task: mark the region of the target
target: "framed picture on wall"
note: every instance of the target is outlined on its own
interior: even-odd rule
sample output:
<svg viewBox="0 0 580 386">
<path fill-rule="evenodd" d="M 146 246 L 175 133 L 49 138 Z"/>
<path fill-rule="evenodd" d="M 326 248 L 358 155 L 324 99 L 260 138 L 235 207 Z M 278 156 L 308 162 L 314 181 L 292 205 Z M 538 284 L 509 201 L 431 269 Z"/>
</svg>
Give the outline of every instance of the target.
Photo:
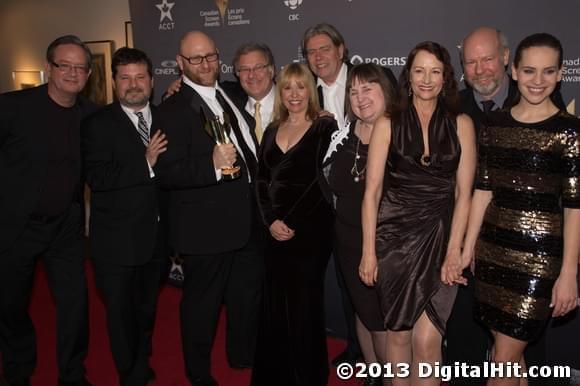
<svg viewBox="0 0 580 386">
<path fill-rule="evenodd" d="M 126 47 L 130 48 L 134 48 L 133 35 L 133 31 L 132 22 L 130 21 L 126 21 L 125 24 L 125 33 Z"/>
<path fill-rule="evenodd" d="M 112 103 L 113 99 L 112 78 L 111 63 L 114 46 L 113 40 L 105 40 L 101 41 L 89 41 L 84 43 L 90 48 L 92 56 L 91 74 L 83 91 L 82 94 L 95 103 L 101 105 Z"/>
<path fill-rule="evenodd" d="M 34 70 L 26 71 L 17 70 L 12 72 L 13 84 L 13 89 L 18 90 L 35 87 L 45 83 L 45 75 L 43 71 L 38 71 Z"/>
</svg>

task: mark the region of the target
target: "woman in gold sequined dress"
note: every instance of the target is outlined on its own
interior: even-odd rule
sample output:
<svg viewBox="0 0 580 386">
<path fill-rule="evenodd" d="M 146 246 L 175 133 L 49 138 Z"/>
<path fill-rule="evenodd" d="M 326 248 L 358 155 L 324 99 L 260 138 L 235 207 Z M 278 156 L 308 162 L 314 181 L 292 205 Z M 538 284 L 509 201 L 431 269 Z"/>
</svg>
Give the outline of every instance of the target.
<svg viewBox="0 0 580 386">
<path fill-rule="evenodd" d="M 471 208 L 468 229 L 463 252 L 463 261 L 467 265 L 475 255 L 476 297 L 475 317 L 489 327 L 495 339 L 492 354 L 493 362 L 523 362 L 523 352 L 527 344 L 541 333 L 549 318 L 561 316 L 576 308 L 578 292 L 576 279 L 579 253 L 580 205 L 580 120 L 558 109 L 549 98 L 562 76 L 562 46 L 555 37 L 543 33 L 529 36 L 520 43 L 516 51 L 511 74 L 518 84 L 521 99 L 513 108 L 498 112 L 492 119 L 492 125 L 481 132 L 478 178 Z M 487 385 L 517 385 L 520 379 L 490 378 Z"/>
</svg>

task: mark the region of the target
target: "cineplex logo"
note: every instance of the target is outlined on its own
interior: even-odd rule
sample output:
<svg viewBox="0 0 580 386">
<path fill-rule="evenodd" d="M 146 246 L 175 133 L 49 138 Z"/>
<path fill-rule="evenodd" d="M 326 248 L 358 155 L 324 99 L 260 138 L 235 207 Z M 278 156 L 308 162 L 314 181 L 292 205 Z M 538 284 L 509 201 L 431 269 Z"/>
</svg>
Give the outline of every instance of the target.
<svg viewBox="0 0 580 386">
<path fill-rule="evenodd" d="M 155 7 L 160 11 L 160 15 L 159 30 L 173 30 L 175 26 L 172 16 L 171 11 L 175 4 L 176 3 L 169 3 L 168 0 L 162 0 L 161 4 L 156 4 Z"/>
<path fill-rule="evenodd" d="M 154 69 L 155 76 L 156 75 L 178 76 L 180 75 L 177 62 L 175 60 L 167 59 L 169 60 L 165 60 L 160 63 L 161 67 L 158 67 Z"/>
</svg>

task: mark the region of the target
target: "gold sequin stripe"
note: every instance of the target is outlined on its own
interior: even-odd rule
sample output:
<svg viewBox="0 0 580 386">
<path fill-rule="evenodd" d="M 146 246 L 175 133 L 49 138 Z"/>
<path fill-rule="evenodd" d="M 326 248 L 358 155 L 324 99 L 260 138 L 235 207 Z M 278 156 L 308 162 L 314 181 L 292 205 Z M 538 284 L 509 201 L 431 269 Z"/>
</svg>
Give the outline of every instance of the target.
<svg viewBox="0 0 580 386">
<path fill-rule="evenodd" d="M 537 298 L 527 295 L 523 295 L 513 292 L 501 287 L 491 285 L 477 280 L 476 285 L 476 291 L 475 295 L 478 301 L 489 305 L 504 312 L 518 317 L 524 319 L 542 320 L 547 318 L 551 310 L 549 306 L 551 300 L 542 298 Z"/>
<path fill-rule="evenodd" d="M 500 169 L 489 167 L 487 172 L 488 174 L 487 179 L 493 181 L 493 185 L 501 187 L 508 188 L 513 190 L 519 188 L 531 192 L 555 194 L 560 194 L 562 186 L 562 176 L 557 174 L 549 174 L 545 173 L 541 174 L 533 173 L 528 173 L 520 171 Z"/>
<path fill-rule="evenodd" d="M 495 146 L 503 148 L 514 148 L 524 150 L 528 150 L 536 152 L 560 152 L 569 144 L 570 136 L 565 133 L 518 127 L 488 127 L 482 135 L 482 142 L 489 146 Z"/>
<path fill-rule="evenodd" d="M 559 275 L 562 261 L 562 259 L 554 256 L 542 255 L 526 252 L 519 251 L 492 244 L 480 239 L 477 243 L 475 252 L 476 262 L 480 259 L 492 264 L 495 264 L 502 267 L 518 271 L 533 276 L 552 279 L 557 279 Z"/>
<path fill-rule="evenodd" d="M 565 201 L 576 202 L 576 204 L 580 204 L 580 177 L 572 177 L 570 178 L 565 178 L 564 180 L 562 192 Z"/>
<path fill-rule="evenodd" d="M 562 233 L 562 216 L 558 213 L 553 213 L 541 211 L 528 211 L 516 210 L 505 208 L 499 208 L 490 202 L 485 215 L 485 222 L 506 230 L 516 231 L 523 234 L 528 237 L 543 236 L 561 237 Z"/>
</svg>

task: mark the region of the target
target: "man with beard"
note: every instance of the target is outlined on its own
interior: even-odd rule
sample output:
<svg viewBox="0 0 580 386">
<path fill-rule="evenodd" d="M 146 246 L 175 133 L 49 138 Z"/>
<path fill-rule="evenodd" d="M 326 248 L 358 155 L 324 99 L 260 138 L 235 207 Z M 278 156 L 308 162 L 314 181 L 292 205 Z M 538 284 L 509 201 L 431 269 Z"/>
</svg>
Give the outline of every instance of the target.
<svg viewBox="0 0 580 386">
<path fill-rule="evenodd" d="M 461 110 L 472 118 L 477 132 L 488 123 L 491 111 L 510 107 L 517 103 L 519 96 L 516 82 L 505 72 L 509 62 L 509 49 L 506 36 L 498 29 L 487 27 L 480 27 L 469 33 L 462 41 L 462 62 L 465 79 L 468 87 L 460 92 Z M 476 322 L 473 317 L 473 305 L 475 280 L 471 269 L 466 269 L 463 275 L 468 281 L 468 285 L 459 287 L 453 310 L 447 323 L 446 336 L 446 360 L 451 364 L 457 361 L 471 365 L 479 365 L 490 360 L 492 340 L 487 328 Z M 526 348 L 526 365 L 545 365 L 545 344 L 543 339 Z M 450 383 L 454 385 L 485 385 L 486 379 L 465 378 L 467 379 L 453 379 Z M 556 105 L 561 109 L 566 109 L 558 88 L 551 96 Z M 534 384 L 532 378 L 529 383 Z"/>
<path fill-rule="evenodd" d="M 87 290 L 85 277 L 81 227 L 81 163 L 79 129 L 81 119 L 95 109 L 92 104 L 78 96 L 91 72 L 91 52 L 77 36 L 67 35 L 54 40 L 47 49 L 45 69 L 48 76 L 48 83 L 38 87 L 0 95 L 0 178 L 2 185 L 0 196 L 0 347 L 5 377 L 11 386 L 28 386 L 36 364 L 36 343 L 34 329 L 28 310 L 36 259 L 41 254 L 57 309 L 57 360 L 59 372 L 58 386 L 86 386 L 91 384 L 85 378 L 84 360 L 87 354 L 88 340 Z"/>
<path fill-rule="evenodd" d="M 160 196 L 153 168 L 157 162 L 158 156 L 166 150 L 167 142 L 163 133 L 157 128 L 155 108 L 149 103 L 153 85 L 151 60 L 142 51 L 125 47 L 116 51 L 112 59 L 112 71 L 115 91 L 118 101 L 104 107 L 85 121 L 82 128 L 82 146 L 86 179 L 91 189 L 91 224 L 90 229 L 91 253 L 94 263 L 96 284 L 103 297 L 107 313 L 107 322 L 110 345 L 121 386 L 144 386 L 155 377 L 149 362 L 161 268 L 165 253 L 160 221 Z"/>
<path fill-rule="evenodd" d="M 169 215 L 171 247 L 183 257 L 185 278 L 181 306 L 181 326 L 185 365 L 188 379 L 195 386 L 214 386 L 218 384 L 210 375 L 210 355 L 222 300 L 227 304 L 228 323 L 244 323 L 248 329 L 236 337 L 235 347 L 246 347 L 243 357 L 229 358 L 231 367 L 250 367 L 253 360 L 253 353 L 256 342 L 257 318 L 260 309 L 263 280 L 263 244 L 265 228 L 261 223 L 253 186 L 257 165 L 256 151 L 258 144 L 253 128 L 254 121 L 245 110 L 239 110 L 217 81 L 219 73 L 219 54 L 212 39 L 201 31 L 190 31 L 182 37 L 176 59 L 183 74 L 183 80 L 179 91 L 164 101 L 159 108 L 162 128 L 171 144 L 154 169 L 164 187 L 170 190 Z M 231 143 L 216 145 L 216 141 L 204 130 L 205 119 L 217 117 L 223 123 L 226 115 L 229 119 Z M 240 168 L 241 175 L 237 178 L 225 180 L 222 170 L 231 167 L 235 162 Z"/>
</svg>

